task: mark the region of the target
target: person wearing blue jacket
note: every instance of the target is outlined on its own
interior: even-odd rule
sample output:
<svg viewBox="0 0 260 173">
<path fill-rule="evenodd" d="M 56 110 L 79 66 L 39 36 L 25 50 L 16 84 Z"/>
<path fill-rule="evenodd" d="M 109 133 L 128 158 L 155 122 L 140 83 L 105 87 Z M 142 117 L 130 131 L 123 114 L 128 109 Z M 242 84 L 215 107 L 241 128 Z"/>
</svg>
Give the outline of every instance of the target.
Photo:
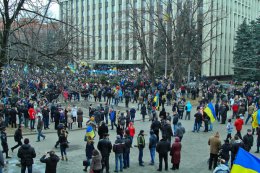
<svg viewBox="0 0 260 173">
<path fill-rule="evenodd" d="M 188 120 L 190 120 L 190 114 L 192 109 L 192 105 L 189 100 L 188 102 L 187 100 L 187 103 L 185 107 L 186 112 L 185 121 L 188 117 Z"/>
<path fill-rule="evenodd" d="M 115 129 L 114 128 L 114 125 L 117 126 L 116 123 L 116 112 L 113 108 L 110 112 L 109 117 L 110 117 L 111 125 L 111 130 Z"/>
</svg>

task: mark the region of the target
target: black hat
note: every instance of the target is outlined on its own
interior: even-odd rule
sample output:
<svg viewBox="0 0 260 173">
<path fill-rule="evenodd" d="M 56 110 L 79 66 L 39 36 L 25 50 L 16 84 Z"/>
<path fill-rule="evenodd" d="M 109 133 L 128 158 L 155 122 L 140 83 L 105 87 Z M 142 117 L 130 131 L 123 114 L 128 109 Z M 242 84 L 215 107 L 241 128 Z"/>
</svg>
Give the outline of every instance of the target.
<svg viewBox="0 0 260 173">
<path fill-rule="evenodd" d="M 144 132 L 144 130 L 140 130 L 140 133 L 139 134 L 145 133 Z"/>
</svg>

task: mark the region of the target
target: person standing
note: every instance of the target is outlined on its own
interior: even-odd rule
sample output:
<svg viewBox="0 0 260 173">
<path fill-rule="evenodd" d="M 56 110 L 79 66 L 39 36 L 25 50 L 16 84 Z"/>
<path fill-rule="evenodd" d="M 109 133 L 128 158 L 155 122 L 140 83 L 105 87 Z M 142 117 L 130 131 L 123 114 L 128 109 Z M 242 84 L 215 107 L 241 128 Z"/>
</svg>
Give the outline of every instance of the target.
<svg viewBox="0 0 260 173">
<path fill-rule="evenodd" d="M 109 173 L 109 159 L 112 148 L 112 145 L 110 140 L 109 139 L 109 134 L 107 133 L 103 135 L 103 139 L 99 140 L 97 147 L 101 154 L 102 158 L 102 169 L 103 171 L 105 167 L 106 169 L 106 173 Z"/>
<path fill-rule="evenodd" d="M 63 129 L 62 128 L 61 133 L 59 137 L 60 150 L 62 158 L 61 160 L 63 161 L 64 160 L 64 156 L 65 156 L 65 160 L 68 161 L 66 150 L 68 147 L 67 134 L 65 129 Z"/>
<path fill-rule="evenodd" d="M 34 106 L 30 107 L 28 111 L 30 122 L 30 128 L 31 130 L 36 129 L 34 127 L 35 123 L 35 119 L 36 113 L 35 109 L 32 107 Z"/>
<path fill-rule="evenodd" d="M 212 164 L 214 161 L 213 169 L 215 169 L 217 165 L 218 157 L 219 150 L 221 146 L 221 142 L 219 138 L 220 138 L 219 132 L 216 132 L 216 134 L 214 136 L 210 137 L 208 141 L 208 145 L 210 145 L 210 153 L 209 166 L 209 170 L 212 170 Z"/>
<path fill-rule="evenodd" d="M 10 115 L 11 127 L 13 128 L 17 128 L 16 122 L 17 118 L 17 113 L 18 115 L 17 108 L 16 107 L 12 107 L 9 113 Z"/>
<path fill-rule="evenodd" d="M 176 137 L 179 137 L 181 143 L 184 133 L 185 133 L 185 129 L 182 125 L 181 122 L 179 122 L 177 123 L 176 134 L 175 133 Z"/>
<path fill-rule="evenodd" d="M 123 168 L 126 169 L 130 167 L 130 149 L 132 145 L 132 142 L 129 130 L 127 129 L 125 132 L 125 134 L 123 140 L 124 144 L 123 157 L 123 166 L 124 164 Z"/>
<path fill-rule="evenodd" d="M 37 141 L 35 142 L 40 142 L 40 137 L 44 138 L 42 139 L 44 140 L 45 139 L 45 135 L 42 134 L 42 132 L 44 124 L 40 116 L 38 116 L 37 130 L 38 134 Z"/>
<path fill-rule="evenodd" d="M 154 133 L 153 129 L 152 131 L 151 129 L 150 134 L 149 143 L 149 147 L 151 159 L 150 165 L 154 165 L 155 155 L 156 147 L 157 141 L 158 143 L 157 137 Z"/>
<path fill-rule="evenodd" d="M 144 130 L 140 130 L 140 133 L 138 134 L 137 141 L 137 146 L 139 150 L 139 156 L 138 158 L 139 162 L 139 166 L 144 166 L 143 157 L 143 151 L 145 147 L 145 141 L 144 134 Z"/>
<path fill-rule="evenodd" d="M 7 133 L 5 132 L 6 130 L 6 128 L 4 127 L 1 132 L 1 141 L 2 149 L 4 150 L 1 152 L 6 154 L 6 159 L 10 158 L 12 158 L 8 156 L 8 152 L 9 150 L 7 140 Z"/>
<path fill-rule="evenodd" d="M 231 146 L 228 139 L 226 139 L 225 141 L 224 139 L 224 144 L 221 146 L 220 151 L 221 151 L 220 154 L 221 159 L 224 159 L 225 161 L 225 163 L 227 166 L 230 158 L 230 154 L 229 154 L 231 150 Z"/>
<path fill-rule="evenodd" d="M 49 117 L 50 111 L 47 106 L 44 106 L 44 110 L 43 108 L 42 112 L 44 124 L 44 129 L 46 129 L 44 130 L 49 129 Z"/>
<path fill-rule="evenodd" d="M 78 128 L 82 128 L 83 118 L 83 112 L 81 108 L 80 107 L 77 111 L 77 116 Z"/>
<path fill-rule="evenodd" d="M 226 128 L 227 131 L 227 135 L 226 139 L 230 139 L 231 141 L 232 138 L 233 126 L 231 122 L 231 119 L 228 119 L 228 122 Z"/>
<path fill-rule="evenodd" d="M 25 173 L 27 167 L 28 173 L 32 173 L 32 166 L 34 162 L 33 163 L 33 158 L 37 157 L 36 156 L 35 150 L 34 149 L 29 143 L 29 139 L 27 138 L 24 139 L 24 144 L 19 148 L 18 152 L 17 157 L 21 159 L 21 173 Z"/>
<path fill-rule="evenodd" d="M 101 163 L 102 158 L 99 152 L 97 151 L 99 150 L 94 149 L 93 151 L 91 164 L 90 168 L 93 172 L 94 173 L 101 173 L 102 171 L 102 161 Z"/>
<path fill-rule="evenodd" d="M 232 166 L 237 154 L 240 147 L 243 148 L 244 148 L 244 145 L 242 140 L 236 135 L 234 136 L 234 140 L 232 144 L 231 145 L 231 168 Z"/>
<path fill-rule="evenodd" d="M 250 152 L 251 148 L 253 145 L 254 139 L 252 134 L 252 130 L 250 129 L 248 129 L 247 132 L 246 136 L 245 134 L 243 138 L 244 148 L 246 151 Z"/>
<path fill-rule="evenodd" d="M 181 149 L 182 147 L 179 137 L 177 137 L 176 136 L 175 141 L 172 145 L 170 153 L 170 155 L 173 157 L 171 158 L 172 168 L 170 169 L 174 170 L 179 169 L 179 167 L 181 159 Z"/>
<path fill-rule="evenodd" d="M 242 140 L 241 132 L 243 125 L 244 124 L 243 119 L 240 118 L 240 116 L 237 116 L 235 121 L 234 124 L 235 128 L 236 126 L 236 131 L 237 131 L 236 135 Z"/>
<path fill-rule="evenodd" d="M 171 145 L 170 147 L 170 143 L 167 139 L 166 136 L 163 136 L 161 140 L 158 143 L 156 147 L 156 150 L 159 154 L 159 169 L 156 170 L 158 171 L 162 171 L 162 160 L 164 160 L 165 164 L 165 169 L 167 172 L 168 168 L 168 152 L 170 151 Z"/>
<path fill-rule="evenodd" d="M 23 137 L 22 134 L 22 126 L 19 126 L 17 130 L 15 131 L 14 138 L 15 142 L 19 143 L 18 144 L 11 148 L 12 153 L 13 151 L 13 150 L 17 148 L 22 145 L 22 142 L 21 141 Z"/>
<path fill-rule="evenodd" d="M 3 154 L 1 150 L 0 151 L 0 173 L 3 173 L 3 169 L 5 165 L 4 160 Z"/>
<path fill-rule="evenodd" d="M 113 172 L 118 172 L 118 161 L 120 165 L 119 166 L 120 171 L 122 172 L 123 170 L 123 155 L 124 145 L 123 140 L 122 140 L 120 135 L 117 135 L 117 138 L 113 146 L 113 151 L 115 154 L 115 171 Z"/>
<path fill-rule="evenodd" d="M 109 116 L 111 123 L 111 130 L 113 130 L 115 125 L 115 128 L 117 126 L 116 123 L 116 112 L 112 107 L 112 109 L 109 114 Z"/>
<path fill-rule="evenodd" d="M 56 173 L 57 163 L 59 162 L 60 158 L 56 155 L 54 151 L 49 151 L 51 152 L 48 152 L 44 155 L 41 157 L 40 162 L 44 163 L 46 164 L 45 173 Z M 46 156 L 49 155 L 49 157 Z"/>
<path fill-rule="evenodd" d="M 185 107 L 186 112 L 185 121 L 186 119 L 190 120 L 190 114 L 192 109 L 192 105 L 189 100 L 188 102 L 187 100 L 187 103 Z"/>
<path fill-rule="evenodd" d="M 173 122 L 173 127 L 174 135 L 176 135 L 176 132 L 177 124 L 179 120 L 179 115 L 176 110 L 175 112 L 174 110 L 173 115 L 173 120 L 172 124 Z"/>
<path fill-rule="evenodd" d="M 152 122 L 151 126 L 151 130 L 153 130 L 155 135 L 156 135 L 157 139 L 157 143 L 159 140 L 159 132 L 161 128 L 161 124 L 157 117 L 156 117 L 154 121 Z"/>
<path fill-rule="evenodd" d="M 85 165 L 82 165 L 86 167 L 82 170 L 85 172 L 87 172 L 87 169 L 90 165 L 92 158 L 92 154 L 95 148 L 94 147 L 94 142 L 91 138 L 90 136 L 87 140 L 86 146 L 85 150 L 86 158 L 87 159 Z"/>
<path fill-rule="evenodd" d="M 76 122 L 77 114 L 77 109 L 78 111 L 77 106 L 73 105 L 71 112 L 72 114 L 73 123 Z"/>
<path fill-rule="evenodd" d="M 141 112 L 143 123 L 145 120 L 145 115 L 147 115 L 146 108 L 145 104 L 143 104 L 141 108 Z"/>
<path fill-rule="evenodd" d="M 106 124 L 104 123 L 106 122 L 102 122 L 101 124 L 102 125 L 98 127 L 98 131 L 99 139 L 100 140 L 104 138 L 104 135 L 108 134 L 108 128 Z"/>
<path fill-rule="evenodd" d="M 129 134 L 131 138 L 131 144 L 135 135 L 135 128 L 133 122 L 130 122 L 128 128 L 127 129 L 129 130 Z"/>
</svg>

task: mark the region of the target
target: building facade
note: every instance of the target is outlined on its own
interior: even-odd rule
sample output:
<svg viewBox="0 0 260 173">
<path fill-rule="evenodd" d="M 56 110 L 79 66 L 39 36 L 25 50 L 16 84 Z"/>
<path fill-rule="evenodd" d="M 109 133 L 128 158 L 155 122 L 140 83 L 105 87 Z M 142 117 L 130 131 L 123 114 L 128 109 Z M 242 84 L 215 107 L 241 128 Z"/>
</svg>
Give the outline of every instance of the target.
<svg viewBox="0 0 260 173">
<path fill-rule="evenodd" d="M 147 33 L 152 33 L 156 32 L 156 26 L 150 22 L 154 17 L 151 13 L 147 13 L 146 10 L 153 11 L 158 15 L 165 17 L 169 6 L 167 4 L 171 3 L 171 9 L 178 15 L 178 8 L 187 1 L 195 2 L 200 1 L 203 3 L 203 8 L 197 11 L 206 13 L 209 8 L 213 9 L 211 13 L 207 14 L 204 23 L 210 22 L 215 23 L 203 26 L 202 36 L 203 40 L 210 40 L 203 45 L 201 56 L 202 56 L 202 65 L 201 74 L 207 76 L 212 76 L 233 75 L 233 56 L 232 52 L 234 48 L 236 31 L 238 27 L 245 19 L 249 22 L 259 16 L 260 6 L 260 0 L 62 0 L 60 8 L 60 19 L 77 27 L 81 33 L 81 37 L 76 38 L 75 44 L 71 45 L 71 49 L 77 50 L 78 56 L 91 63 L 98 64 L 143 64 L 143 59 L 137 41 L 134 36 L 136 31 L 132 27 L 134 24 L 132 18 L 133 9 L 139 11 L 138 13 L 141 25 Z M 150 35 L 146 34 L 149 56 L 153 56 L 153 47 L 156 34 Z"/>
<path fill-rule="evenodd" d="M 233 74 L 233 52 L 235 44 L 235 40 L 236 32 L 240 24 L 245 20 L 249 23 L 259 17 L 260 17 L 260 0 L 204 0 L 204 7 L 207 8 L 206 6 L 211 6 L 215 9 L 210 15 L 212 21 L 218 21 L 213 25 L 209 25 L 203 28 L 203 40 L 210 40 L 207 44 L 203 45 L 202 52 L 202 70 L 201 68 L 202 75 L 209 76 L 224 76 Z M 218 17 L 223 17 L 220 19 L 216 18 Z M 209 37 L 217 37 L 213 39 Z"/>
</svg>

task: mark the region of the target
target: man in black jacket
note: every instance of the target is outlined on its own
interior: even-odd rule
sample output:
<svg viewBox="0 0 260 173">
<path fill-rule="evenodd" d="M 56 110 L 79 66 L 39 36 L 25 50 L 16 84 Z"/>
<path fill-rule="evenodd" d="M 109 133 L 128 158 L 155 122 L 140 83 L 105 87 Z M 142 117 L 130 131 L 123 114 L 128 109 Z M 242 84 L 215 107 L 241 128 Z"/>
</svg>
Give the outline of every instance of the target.
<svg viewBox="0 0 260 173">
<path fill-rule="evenodd" d="M 157 138 L 157 141 L 159 141 L 159 132 L 161 128 L 161 125 L 160 120 L 159 122 L 157 116 L 153 122 L 152 121 L 151 127 L 151 131 L 152 129 Z"/>
<path fill-rule="evenodd" d="M 7 140 L 7 133 L 5 132 L 6 128 L 4 126 L 1 132 L 1 143 L 3 150 L 3 151 L 1 152 L 6 153 L 6 159 L 10 158 L 12 158 L 8 156 L 8 149 L 9 151 Z"/>
<path fill-rule="evenodd" d="M 60 158 L 56 155 L 54 151 L 49 151 L 51 152 L 47 152 L 47 154 L 43 155 L 40 160 L 42 163 L 46 163 L 46 166 L 45 173 L 56 173 L 57 163 L 59 162 Z M 47 159 L 46 157 L 49 153 L 49 157 Z"/>
<path fill-rule="evenodd" d="M 102 125 L 98 127 L 98 131 L 99 139 L 100 140 L 104 138 L 104 135 L 108 133 L 108 126 L 104 123 L 106 122 L 102 122 L 101 124 Z"/>
<path fill-rule="evenodd" d="M 251 148 L 253 145 L 254 139 L 252 134 L 252 130 L 250 128 L 249 130 L 248 128 L 247 133 L 243 138 L 244 147 L 246 151 L 250 152 Z"/>
<path fill-rule="evenodd" d="M 161 141 L 157 144 L 156 149 L 156 150 L 159 154 L 159 169 L 156 171 L 162 171 L 162 161 L 164 158 L 165 165 L 165 169 L 167 172 L 168 168 L 168 153 L 170 150 L 170 143 L 167 139 L 166 136 L 163 136 L 162 140 L 159 140 Z"/>
<path fill-rule="evenodd" d="M 21 159 L 21 173 L 25 173 L 27 167 L 28 171 L 28 173 L 32 173 L 32 166 L 34 162 L 33 159 L 34 157 L 35 159 L 36 155 L 34 148 L 30 146 L 29 141 L 29 139 L 27 138 L 24 139 L 24 144 L 19 148 L 18 152 L 17 157 Z"/>
<path fill-rule="evenodd" d="M 120 164 L 120 170 L 122 173 L 123 169 L 123 155 L 124 145 L 123 140 L 122 140 L 120 135 L 117 135 L 117 138 L 114 145 L 113 146 L 113 150 L 115 154 L 115 162 L 116 160 L 115 171 L 113 172 L 118 172 L 118 160 Z"/>
<path fill-rule="evenodd" d="M 109 134 L 105 133 L 107 134 L 104 134 L 103 139 L 101 139 L 98 143 L 97 147 L 101 154 L 102 158 L 102 171 L 105 167 L 106 169 L 106 173 L 109 173 L 109 157 L 112 149 L 112 145 L 111 142 L 108 137 L 109 137 Z"/>
<path fill-rule="evenodd" d="M 22 142 L 21 141 L 23 137 L 22 134 L 22 126 L 19 126 L 17 130 L 15 131 L 14 138 L 15 142 L 19 143 L 18 144 L 11 148 L 12 152 L 14 152 L 12 151 L 22 145 Z"/>
<path fill-rule="evenodd" d="M 124 169 L 129 168 L 130 164 L 130 149 L 132 145 L 132 142 L 129 130 L 126 130 L 125 133 L 123 140 L 124 141 L 124 145 L 123 158 Z"/>
<path fill-rule="evenodd" d="M 44 130 L 49 129 L 49 115 L 50 111 L 47 106 L 44 106 L 44 110 L 43 108 L 42 112 L 44 124 L 44 129 L 46 129 Z"/>
</svg>

